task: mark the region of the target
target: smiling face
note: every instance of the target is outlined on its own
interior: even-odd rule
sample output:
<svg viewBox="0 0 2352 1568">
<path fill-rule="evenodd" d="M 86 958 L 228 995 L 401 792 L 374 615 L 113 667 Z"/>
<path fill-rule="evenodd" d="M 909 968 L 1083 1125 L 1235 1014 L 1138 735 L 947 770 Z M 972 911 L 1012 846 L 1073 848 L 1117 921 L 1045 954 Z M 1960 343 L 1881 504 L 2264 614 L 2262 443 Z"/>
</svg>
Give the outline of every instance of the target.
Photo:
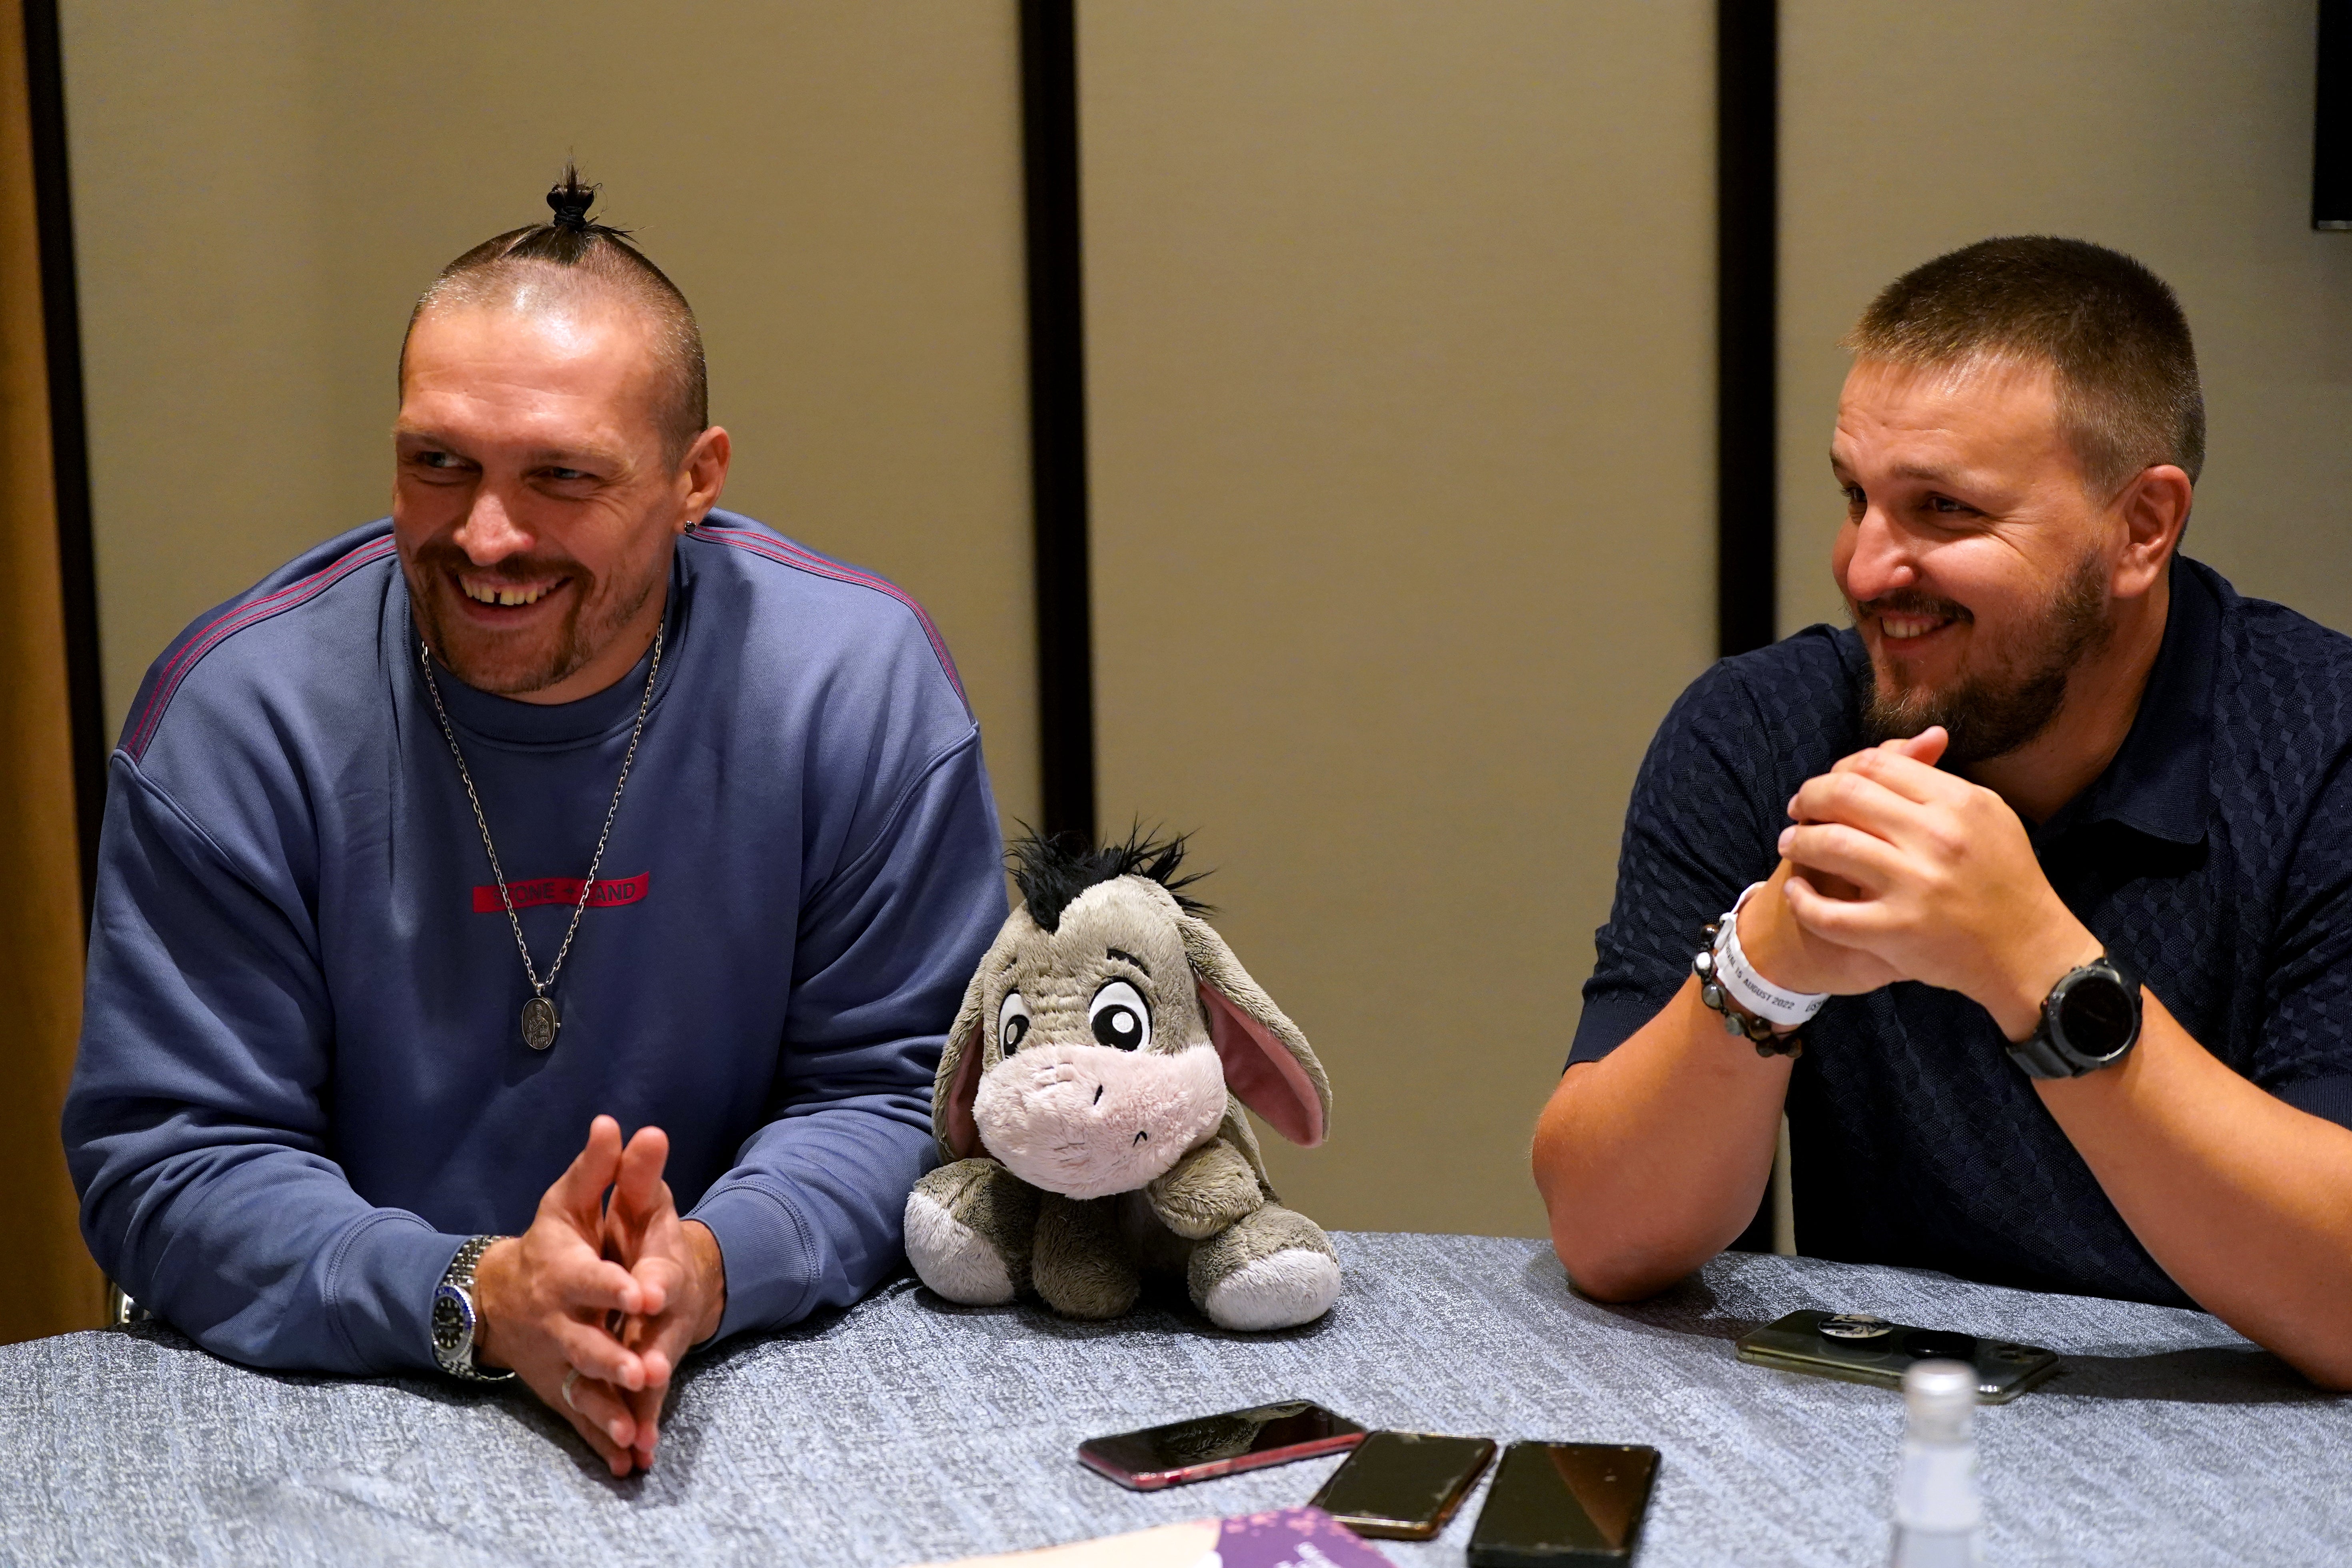
<svg viewBox="0 0 2352 1568">
<path fill-rule="evenodd" d="M 1943 724 L 1952 734 L 1946 763 L 1958 767 L 2007 754 L 2040 735 L 2063 703 L 2073 672 L 2100 651 L 2111 630 L 2114 570 L 2126 535 L 2112 499 L 2092 495 L 2060 421 L 2054 378 L 2048 367 L 1993 360 L 1924 369 L 1864 359 L 1853 365 L 1842 396 L 1831 461 L 1848 509 L 1832 553 L 1832 571 L 1873 662 L 1874 687 L 1866 719 L 1872 741 Z"/>
<path fill-rule="evenodd" d="M 676 535 L 717 500 L 729 458 L 725 431 L 706 429 L 678 462 L 666 450 L 657 405 L 661 386 L 653 323 L 618 300 L 585 294 L 547 310 L 471 304 L 430 308 L 416 320 L 407 344 L 395 440 L 394 531 L 419 629 L 438 658 L 471 687 L 530 701 L 558 703 L 591 694 L 617 681 L 641 657 L 659 622 Z"/>
<path fill-rule="evenodd" d="M 1022 1181 L 1081 1200 L 1137 1189 L 1167 1172 L 1184 1153 L 1215 1132 L 1226 1110 L 1227 1090 L 1169 894 L 1147 879 L 1122 877 L 1086 889 L 1065 908 L 1052 933 L 1017 911 L 988 958 L 980 994 L 981 1076 L 971 1112 L 982 1145 Z"/>
</svg>

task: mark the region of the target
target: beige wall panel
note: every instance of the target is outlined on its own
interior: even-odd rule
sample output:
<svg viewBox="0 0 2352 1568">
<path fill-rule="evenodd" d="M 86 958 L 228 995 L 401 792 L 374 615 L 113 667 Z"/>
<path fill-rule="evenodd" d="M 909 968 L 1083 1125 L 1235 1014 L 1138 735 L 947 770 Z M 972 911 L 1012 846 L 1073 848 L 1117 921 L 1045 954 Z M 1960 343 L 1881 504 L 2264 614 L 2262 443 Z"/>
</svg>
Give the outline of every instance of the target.
<svg viewBox="0 0 2352 1568">
<path fill-rule="evenodd" d="M 1561 1069 L 1609 895 L 1624 801 L 1639 756 L 1669 702 L 1711 655 L 1711 31 L 1704 5 L 1202 3 L 1083 0 L 1080 25 L 1095 531 L 1093 567 L 1103 820 L 1192 827 L 1221 925 L 1242 960 L 1314 1041 L 1336 1084 L 1332 1140 L 1320 1151 L 1269 1150 L 1286 1200 L 1331 1226 L 1542 1234 L 1526 1152 L 1534 1116 Z"/>
<path fill-rule="evenodd" d="M 985 730 L 1000 805 L 1033 816 L 1035 788 L 1015 14 L 1012 0 L 852 0 L 636 5 L 608 0 L 498 5 L 243 0 L 206 6 L 68 0 L 64 8 L 109 711 L 118 725 L 146 665 L 182 625 L 301 549 L 388 509 L 394 359 L 409 305 L 440 264 L 488 235 L 546 216 L 541 197 L 569 153 L 608 191 L 601 216 L 631 228 L 698 307 L 710 354 L 714 416 L 735 434 L 738 462 L 725 503 L 896 580 L 927 604 L 954 648 Z"/>
<path fill-rule="evenodd" d="M 103 1321 L 103 1283 L 79 1235 L 78 1205 L 57 1132 L 79 1025 L 83 929 L 58 524 L 52 480 L 47 375 L 25 42 L 21 10 L 0 11 L 0 861 L 10 868 L 11 896 L 0 916 L 0 1016 L 8 1019 L 8 1091 L 0 1104 L 0 1249 L 9 1259 L 8 1289 L 0 1295 L 0 1344 L 97 1325 Z"/>
<path fill-rule="evenodd" d="M 1832 345 L 1877 289 L 1916 262 L 1988 235 L 2040 232 L 2085 237 L 2137 255 L 2179 290 L 2197 337 L 2209 412 L 2210 453 L 2185 546 L 2252 595 L 2284 601 L 2336 627 L 2352 630 L 2352 542 L 2345 498 L 2352 492 L 2352 236 L 2308 229 L 2315 21 L 2312 5 L 2085 0 L 2062 6 L 2008 0 L 1892 5 L 1853 0 L 1783 0 L 1781 628 L 1843 616 L 1826 563 L 1842 510 L 1825 459 L 1845 357 Z"/>
</svg>

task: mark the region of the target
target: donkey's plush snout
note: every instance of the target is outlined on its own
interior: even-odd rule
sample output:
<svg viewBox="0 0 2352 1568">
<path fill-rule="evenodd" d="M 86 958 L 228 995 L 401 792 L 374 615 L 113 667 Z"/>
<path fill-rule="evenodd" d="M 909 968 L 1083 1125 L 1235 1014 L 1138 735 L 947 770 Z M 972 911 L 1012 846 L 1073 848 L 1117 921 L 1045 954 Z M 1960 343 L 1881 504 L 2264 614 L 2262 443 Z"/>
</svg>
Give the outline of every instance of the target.
<svg viewBox="0 0 2352 1568">
<path fill-rule="evenodd" d="M 1225 1111 L 1226 1089 L 1217 1052 L 1205 1043 L 1176 1053 L 1132 1051 L 1097 1045 L 1056 1045 L 1027 1048 L 999 1063 L 982 1078 L 973 1104 L 973 1121 L 983 1147 L 1015 1175 L 1034 1186 L 1080 1200 L 1134 1190 L 1163 1175 L 1185 1152 L 1214 1133 Z"/>
</svg>

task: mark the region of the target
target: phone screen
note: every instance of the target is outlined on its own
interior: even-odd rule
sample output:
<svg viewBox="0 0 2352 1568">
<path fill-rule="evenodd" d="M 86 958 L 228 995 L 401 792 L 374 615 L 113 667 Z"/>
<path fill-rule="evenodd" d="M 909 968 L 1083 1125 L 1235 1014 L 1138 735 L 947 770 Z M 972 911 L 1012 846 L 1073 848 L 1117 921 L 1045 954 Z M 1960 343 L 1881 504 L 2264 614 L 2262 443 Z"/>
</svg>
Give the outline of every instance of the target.
<svg viewBox="0 0 2352 1568">
<path fill-rule="evenodd" d="M 1360 1535 L 1426 1541 L 1440 1531 L 1496 1451 L 1492 1440 L 1383 1430 L 1366 1436 L 1312 1500 L 1312 1505 L 1325 1510 Z"/>
<path fill-rule="evenodd" d="M 1121 1484 L 1138 1489 L 1150 1489 L 1354 1447 L 1365 1428 L 1314 1403 L 1295 1401 L 1257 1406 L 1087 1441 L 1078 1447 L 1079 1461 Z"/>
<path fill-rule="evenodd" d="M 1468 1546 L 1467 1562 L 1474 1568 L 1532 1568 L 1536 1565 L 1622 1563 L 1633 1556 L 1657 1467 L 1659 1452 L 1652 1447 L 1519 1442 L 1507 1449 Z"/>
</svg>

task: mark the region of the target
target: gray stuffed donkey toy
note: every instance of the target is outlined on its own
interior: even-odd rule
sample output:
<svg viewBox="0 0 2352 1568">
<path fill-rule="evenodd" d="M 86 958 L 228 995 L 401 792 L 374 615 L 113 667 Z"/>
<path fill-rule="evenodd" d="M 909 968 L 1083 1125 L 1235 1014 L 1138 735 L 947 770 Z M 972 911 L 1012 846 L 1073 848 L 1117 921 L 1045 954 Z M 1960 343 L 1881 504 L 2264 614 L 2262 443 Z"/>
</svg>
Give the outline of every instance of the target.
<svg viewBox="0 0 2352 1568">
<path fill-rule="evenodd" d="M 1176 877 L 1184 840 L 1152 845 L 1140 836 L 1095 852 L 1034 837 L 1016 845 L 1014 877 L 1023 895 L 970 984 L 934 1080 L 933 1127 L 946 1163 L 916 1184 L 905 1211 L 907 1251 L 922 1281 L 950 1301 L 1004 1304 L 1025 1286 L 1067 1317 L 1110 1319 L 1134 1305 L 1145 1269 L 1182 1274 L 1193 1302 L 1220 1327 L 1257 1331 L 1307 1323 L 1325 1314 L 1339 1289 L 1338 1255 L 1318 1225 L 1276 1203 L 1244 1105 L 1298 1145 L 1320 1142 L 1330 1106 L 1327 1079 L 1304 1037 L 1250 977 L 1181 889 L 1196 879 Z"/>
</svg>

